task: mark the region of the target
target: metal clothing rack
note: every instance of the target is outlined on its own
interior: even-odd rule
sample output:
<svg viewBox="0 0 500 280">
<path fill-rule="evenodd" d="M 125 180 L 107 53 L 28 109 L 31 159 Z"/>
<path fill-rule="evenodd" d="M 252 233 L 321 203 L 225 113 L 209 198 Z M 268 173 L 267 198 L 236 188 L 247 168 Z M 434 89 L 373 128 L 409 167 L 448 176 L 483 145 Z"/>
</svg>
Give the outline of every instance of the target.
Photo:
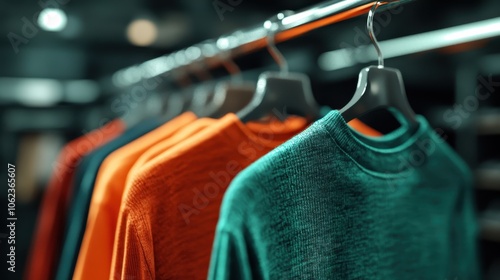
<svg viewBox="0 0 500 280">
<path fill-rule="evenodd" d="M 208 68 L 216 67 L 228 60 L 264 48 L 267 44 L 268 31 L 262 24 L 252 28 L 241 30 L 222 36 L 217 39 L 209 40 L 168 55 L 163 56 L 117 71 L 113 76 L 113 85 L 123 88 L 161 75 L 165 75 L 181 69 L 186 70 L 186 66 L 202 63 Z M 316 29 L 368 13 L 371 8 L 377 1 L 369 0 L 331 0 L 311 7 L 298 12 L 283 16 L 277 19 L 279 27 L 274 34 L 276 43 L 286 41 Z M 410 2 L 414 0 L 382 1 L 383 5 L 379 7 L 379 11 Z"/>
<path fill-rule="evenodd" d="M 493 38 L 500 37 L 500 17 L 494 18 L 428 32 L 401 37 L 378 42 L 386 60 L 387 59 L 398 57 L 463 44 Z M 332 71 L 347 68 L 355 65 L 372 61 L 376 61 L 378 57 L 372 45 L 364 45 L 357 47 L 333 50 L 322 54 L 318 60 L 321 69 L 325 71 Z"/>
</svg>

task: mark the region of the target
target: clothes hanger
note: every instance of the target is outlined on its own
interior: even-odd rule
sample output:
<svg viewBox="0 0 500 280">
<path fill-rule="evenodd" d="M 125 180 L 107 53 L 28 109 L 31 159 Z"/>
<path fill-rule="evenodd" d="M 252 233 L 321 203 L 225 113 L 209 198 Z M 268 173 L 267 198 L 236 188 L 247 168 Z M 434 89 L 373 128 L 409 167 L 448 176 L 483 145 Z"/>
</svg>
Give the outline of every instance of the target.
<svg viewBox="0 0 500 280">
<path fill-rule="evenodd" d="M 210 112 L 208 109 L 212 99 L 213 99 L 215 92 L 216 83 L 213 79 L 213 77 L 207 69 L 206 65 L 199 63 L 194 63 L 190 65 L 193 67 L 192 71 L 196 77 L 200 82 L 200 84 L 196 85 L 192 88 L 192 94 L 190 97 L 190 105 L 188 110 L 194 112 L 198 117 L 208 116 Z"/>
<path fill-rule="evenodd" d="M 383 108 L 388 109 L 396 118 L 402 124 L 406 123 L 411 130 L 419 126 L 415 114 L 408 101 L 401 73 L 398 69 L 392 68 L 385 68 L 382 52 L 373 31 L 373 20 L 376 9 L 382 4 L 379 0 L 371 9 L 368 14 L 367 27 L 370 38 L 378 54 L 378 66 L 370 66 L 362 69 L 359 75 L 357 88 L 353 97 L 346 106 L 339 110 L 346 122 L 348 122 L 367 113 L 376 109 Z"/>
<path fill-rule="evenodd" d="M 147 119 L 160 117 L 161 120 L 167 121 L 179 114 L 181 112 L 174 112 L 176 107 L 171 107 L 174 103 L 174 96 L 170 95 L 167 90 L 159 85 L 155 88 L 137 87 L 131 87 L 127 89 L 124 94 L 129 95 L 130 97 L 125 105 L 121 107 L 113 107 L 119 111 L 123 111 L 126 113 L 121 117 L 127 127 L 132 127 Z M 179 108 L 179 105 L 177 101 L 177 108 Z"/>
<path fill-rule="evenodd" d="M 172 80 L 174 84 L 177 89 L 172 86 L 166 89 L 164 93 L 163 98 L 162 111 L 164 112 L 163 116 L 166 118 L 172 118 L 179 115 L 183 112 L 187 111 L 190 107 L 194 89 L 192 85 L 192 82 L 187 73 L 181 68 L 176 71 L 171 72 Z M 172 63 L 171 68 L 178 68 L 175 62 L 175 56 L 180 54 L 170 54 L 169 59 Z"/>
<path fill-rule="evenodd" d="M 268 32 L 267 40 L 269 52 L 280 67 L 280 72 L 265 72 L 259 76 L 256 90 L 250 104 L 237 113 L 237 116 L 244 122 L 261 119 L 269 114 L 273 114 L 283 121 L 285 117 L 282 112 L 286 110 L 286 114 L 297 114 L 312 119 L 317 119 L 320 115 L 320 109 L 314 98 L 309 78 L 303 73 L 288 73 L 288 64 L 283 56 L 275 46 L 275 33 L 281 26 L 281 21 L 285 16 L 291 14 L 290 10 L 279 14 L 274 18 L 265 22 L 264 26 Z"/>
<path fill-rule="evenodd" d="M 209 104 L 209 107 L 211 111 L 209 115 L 212 118 L 219 118 L 228 113 L 234 113 L 239 111 L 249 104 L 253 97 L 256 87 L 254 83 L 248 81 L 244 81 L 241 74 L 241 70 L 235 62 L 230 60 L 224 53 L 220 55 L 223 56 L 223 65 L 231 76 L 230 81 L 223 81 L 218 83 L 215 88 L 215 93 L 212 100 Z"/>
<path fill-rule="evenodd" d="M 178 89 L 171 89 L 167 92 L 164 107 L 166 108 L 165 113 L 169 115 L 174 111 L 176 116 L 183 112 L 189 111 L 194 113 L 198 116 L 204 116 L 204 112 L 206 108 L 206 95 L 213 91 L 214 86 L 209 83 L 213 83 L 209 72 L 201 65 L 190 62 L 184 50 L 170 55 L 172 61 L 178 61 L 170 67 L 177 69 L 171 73 L 173 81 L 177 88 Z M 197 85 L 196 86 L 188 73 L 193 73 L 202 83 Z"/>
<path fill-rule="evenodd" d="M 179 115 L 183 112 L 184 112 L 186 107 L 185 100 L 181 92 L 177 91 L 179 92 L 162 92 L 165 93 L 161 96 L 163 97 L 162 101 L 162 112 L 165 112 L 161 115 L 167 120 L 169 120 Z"/>
</svg>

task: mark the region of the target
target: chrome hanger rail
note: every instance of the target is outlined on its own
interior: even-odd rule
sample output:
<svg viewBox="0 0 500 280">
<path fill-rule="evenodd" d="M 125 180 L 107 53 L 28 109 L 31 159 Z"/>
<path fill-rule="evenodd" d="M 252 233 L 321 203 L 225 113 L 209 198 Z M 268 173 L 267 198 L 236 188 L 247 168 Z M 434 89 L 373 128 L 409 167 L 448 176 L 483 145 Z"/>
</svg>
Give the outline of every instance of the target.
<svg viewBox="0 0 500 280">
<path fill-rule="evenodd" d="M 447 47 L 500 37 L 500 17 L 497 17 L 489 19 L 475 22 L 442 29 L 387 40 L 379 42 L 380 49 L 384 52 L 384 57 L 388 59 L 398 57 L 439 49 Z M 373 49 L 372 45 L 363 45 L 358 47 L 338 49 L 326 52 L 319 56 L 318 62 L 321 69 L 325 71 L 332 71 L 339 70 L 365 63 L 378 60 L 377 52 Z"/>
<path fill-rule="evenodd" d="M 112 76 L 113 84 L 119 88 L 123 88 L 162 75 L 166 75 L 179 70 L 190 72 L 189 66 L 199 63 L 209 68 L 213 68 L 219 66 L 229 58 L 233 59 L 239 56 L 247 54 L 267 46 L 267 36 L 268 32 L 261 24 L 251 28 L 239 30 L 212 40 L 208 40 L 182 50 L 166 55 L 118 71 Z M 275 32 L 275 43 L 286 41 L 316 29 L 368 13 L 376 1 L 370 0 L 333 0 L 327 1 L 295 13 L 287 13 L 280 19 L 280 29 Z M 398 1 L 385 1 L 379 10 L 384 10 L 399 5 L 414 1 L 415 0 L 400 0 Z"/>
</svg>

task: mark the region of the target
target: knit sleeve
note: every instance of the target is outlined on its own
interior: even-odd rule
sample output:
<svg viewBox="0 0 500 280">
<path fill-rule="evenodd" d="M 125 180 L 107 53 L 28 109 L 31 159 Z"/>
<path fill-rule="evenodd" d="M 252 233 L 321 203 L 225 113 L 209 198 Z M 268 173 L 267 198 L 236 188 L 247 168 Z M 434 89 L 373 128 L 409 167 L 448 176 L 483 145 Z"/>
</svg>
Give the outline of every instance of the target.
<svg viewBox="0 0 500 280">
<path fill-rule="evenodd" d="M 465 182 L 464 194 L 462 198 L 462 210 L 458 212 L 462 217 L 463 225 L 462 223 L 462 228 L 458 229 L 463 233 L 462 240 L 465 240 L 464 249 L 465 262 L 461 264 L 462 268 L 460 269 L 464 269 L 464 276 L 470 279 L 480 279 L 479 263 L 478 262 L 479 258 L 477 248 L 479 228 L 478 227 L 476 212 L 474 190 L 474 185 L 472 175 L 469 175 Z M 468 272 L 471 275 L 465 276 Z"/>
<path fill-rule="evenodd" d="M 218 231 L 215 237 L 208 278 L 210 280 L 220 280 L 237 279 L 248 280 L 253 279 L 252 275 L 251 266 L 248 257 L 249 256 L 247 247 L 243 236 L 237 232 Z"/>
<path fill-rule="evenodd" d="M 131 279 L 138 280 L 151 280 L 155 279 L 151 264 L 146 257 L 147 248 L 142 244 L 139 230 L 136 223 L 130 219 L 128 219 L 119 222 L 115 239 L 112 265 L 110 279 L 117 280 L 127 280 Z"/>
</svg>

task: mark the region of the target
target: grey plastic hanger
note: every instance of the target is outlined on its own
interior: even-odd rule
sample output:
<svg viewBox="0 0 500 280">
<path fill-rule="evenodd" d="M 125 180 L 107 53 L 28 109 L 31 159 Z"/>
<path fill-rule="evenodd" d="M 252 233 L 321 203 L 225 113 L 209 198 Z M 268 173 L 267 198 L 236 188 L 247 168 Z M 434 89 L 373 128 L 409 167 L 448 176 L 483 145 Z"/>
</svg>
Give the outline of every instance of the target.
<svg viewBox="0 0 500 280">
<path fill-rule="evenodd" d="M 410 126 L 410 129 L 418 127 L 418 123 L 414 112 L 409 104 L 405 90 L 402 76 L 399 70 L 392 68 L 385 68 L 381 50 L 373 31 L 373 19 L 376 9 L 382 4 L 378 1 L 371 9 L 368 16 L 367 25 L 368 32 L 372 42 L 378 54 L 378 66 L 370 66 L 361 70 L 356 91 L 353 97 L 346 106 L 339 110 L 346 122 L 348 122 L 369 112 L 379 108 L 385 108 L 390 110 L 401 123 L 405 123 Z"/>
<path fill-rule="evenodd" d="M 179 60 L 187 61 L 186 55 L 181 52 L 171 54 L 167 57 L 167 61 L 170 63 L 169 68 L 177 70 L 170 72 L 171 80 L 175 83 L 167 89 L 166 96 L 163 106 L 165 114 L 170 116 L 174 114 L 176 116 L 183 112 L 190 110 L 195 88 L 191 79 L 187 73 L 185 67 L 181 67 L 182 65 Z"/>
<path fill-rule="evenodd" d="M 254 120 L 258 120 L 271 113 L 280 119 L 284 120 L 283 110 L 288 114 L 297 114 L 312 119 L 317 119 L 320 115 L 320 110 L 314 98 L 309 78 L 305 74 L 299 73 L 289 73 L 287 63 L 283 56 L 275 46 L 275 33 L 281 26 L 281 20 L 292 12 L 286 11 L 279 14 L 274 18 L 265 22 L 264 26 L 268 31 L 268 49 L 274 59 L 280 67 L 280 72 L 265 72 L 259 77 L 255 93 L 249 105 L 236 114 L 244 122 Z"/>
<path fill-rule="evenodd" d="M 140 88 L 134 87 L 127 88 L 124 94 L 133 95 L 135 90 L 135 95 L 140 94 L 145 97 L 128 104 L 131 110 L 128 111 L 122 118 L 127 127 L 132 127 L 146 119 L 153 118 L 159 118 L 159 120 L 167 121 L 180 114 L 183 110 L 184 103 L 181 93 L 173 91 L 173 86 L 167 83 L 156 82 L 156 84 L 147 85 Z M 185 80 L 181 81 L 180 76 L 173 80 L 177 83 L 178 87 L 187 86 L 185 85 L 190 83 Z M 172 67 L 174 62 L 170 59 L 167 59 L 168 67 Z"/>
<path fill-rule="evenodd" d="M 207 68 L 205 64 L 199 63 L 194 63 L 190 65 L 193 69 L 189 72 L 192 72 L 201 83 L 192 87 L 190 90 L 192 91 L 190 95 L 185 97 L 190 98 L 189 103 L 188 111 L 192 111 L 199 117 L 207 116 L 209 113 L 207 110 L 209 104 L 214 95 L 215 91 L 215 86 L 216 84 L 212 76 Z"/>
<path fill-rule="evenodd" d="M 228 113 L 234 113 L 239 111 L 249 104 L 253 97 L 256 87 L 255 83 L 243 80 L 241 74 L 241 70 L 235 62 L 226 57 L 225 56 L 222 63 L 231 76 L 231 80 L 219 82 L 216 86 L 215 93 L 212 100 L 208 106 L 211 110 L 210 117 L 215 118 L 219 118 Z"/>
</svg>

